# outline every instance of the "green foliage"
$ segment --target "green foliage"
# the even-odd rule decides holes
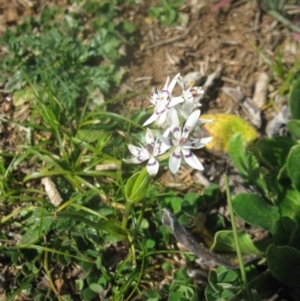
[[[211,271],[208,278],[209,284],[206,288],[205,293],[206,300],[208,301],[227,300],[232,297],[238,294],[240,288],[239,283],[239,278],[238,274],[234,271],[228,270],[222,267],[218,267],[216,271]]]
[[[114,2],[106,3],[91,1],[86,1],[82,7],[78,6],[79,11],[65,13],[63,9],[57,8],[45,8],[38,18],[29,18],[21,25],[13,29],[7,30],[0,40],[0,44],[8,50],[1,65],[2,69],[1,81],[6,80],[5,91],[16,93],[16,102],[22,95],[24,90],[23,102],[28,89],[23,89],[28,83],[27,77],[36,86],[43,87],[51,90],[55,97],[59,99],[66,110],[75,115],[78,104],[89,98],[93,99],[95,93],[99,90],[109,95],[112,88],[118,86],[122,77],[122,73],[116,65],[120,57],[118,50],[122,42],[117,31],[122,33],[126,38],[135,30],[127,21],[115,26],[113,21],[117,14]],[[86,23],[86,19],[90,20],[88,29]],[[129,43],[133,42],[132,37],[127,39]]]
[[[150,183],[150,179],[151,179],[145,167],[142,171],[135,174],[129,178],[125,186],[125,193],[127,201],[133,203],[138,202],[144,199]]]
[[[294,287],[300,288],[300,251],[296,249],[289,246],[285,246],[277,247],[273,245],[268,248],[267,253],[267,260],[268,266],[272,275],[281,282],[286,285]]]
[[[280,216],[277,206],[272,206],[265,202],[265,200],[257,195],[244,193],[238,195],[234,197],[233,202],[235,213],[245,221],[251,225],[258,226],[262,228],[271,232],[274,225]]]
[[[272,234],[272,238],[269,242],[265,241],[266,258],[270,274],[265,275],[260,280],[255,278],[249,284],[250,288],[255,283],[260,298],[268,293],[271,294],[271,287],[266,291],[259,291],[262,287],[261,281],[265,282],[265,278],[275,283],[276,279],[284,285],[298,287],[299,279],[297,265],[299,260],[300,248],[299,240],[300,236],[299,228],[300,224],[299,213],[300,215],[300,188],[299,181],[300,151],[299,142],[288,137],[283,137],[265,138],[261,139],[254,145],[246,149],[240,135],[233,136],[229,144],[229,154],[236,167],[241,174],[245,182],[255,188],[258,193],[245,193],[236,195],[232,200],[234,211],[242,220],[251,225],[257,226],[268,231]],[[295,119],[290,127],[294,136],[298,135],[296,128],[299,120]],[[274,286],[273,291],[278,288]]]
[[[287,128],[290,133],[294,138],[299,139],[300,139],[300,120],[292,120],[287,123]]]
[[[214,238],[214,243],[212,247],[211,246],[212,251],[217,251],[215,252],[221,251],[234,252],[236,249],[232,231],[226,230],[222,230],[217,232]],[[244,232],[239,232],[238,235],[242,253],[247,254],[257,254],[257,255],[261,254],[261,252],[253,242],[248,234]]]
[[[184,4],[184,1],[180,0],[168,1],[164,0],[160,0],[160,6],[153,6],[149,8],[149,16],[154,19],[158,19],[159,22],[169,25],[173,25],[179,20],[183,21],[184,20],[183,15],[177,12],[177,9]]]
[[[300,119],[300,78],[298,78],[293,84],[290,91],[289,100],[289,106],[292,118],[295,119]]]

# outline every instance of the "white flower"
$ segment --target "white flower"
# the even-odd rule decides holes
[[[141,144],[139,148],[131,144],[128,144],[129,151],[134,155],[134,157],[129,159],[122,159],[127,163],[139,164],[141,163],[147,160],[148,160],[147,167],[147,172],[152,176],[156,175],[159,169],[159,163],[156,159],[155,157],[160,155],[164,153],[169,147],[161,142],[158,138],[155,142],[154,136],[152,132],[149,128],[147,128],[146,137],[146,145],[144,148]]]
[[[170,114],[171,131],[175,139],[163,137],[159,138],[169,147],[175,147],[174,151],[171,155],[169,161],[169,168],[174,175],[178,170],[181,164],[182,154],[186,163],[195,169],[200,170],[204,170],[203,166],[196,156],[192,153],[191,149],[198,149],[203,147],[213,139],[210,137],[198,139],[190,138],[188,137],[199,119],[200,114],[200,110],[197,110],[191,113],[186,122],[182,130],[179,122],[178,115],[175,109],[171,109]]]
[[[201,98],[202,98],[204,94],[204,90],[200,87],[195,87],[191,86],[187,88],[182,77],[179,77],[177,81],[180,86],[181,86],[182,90],[182,96],[184,100],[181,107],[176,109],[185,119],[192,113],[194,109],[201,106],[199,102]]]
[[[183,102],[185,100],[181,97],[172,97],[172,93],[175,86],[177,82],[177,80],[180,75],[180,73],[178,73],[173,79],[169,85],[169,76],[162,90],[157,90],[157,93],[154,93],[150,101],[151,103],[155,108],[154,107],[154,112],[151,116],[143,125],[144,126],[148,125],[157,120],[157,124],[160,125],[164,123],[167,117],[167,116],[169,109],[179,103]]]

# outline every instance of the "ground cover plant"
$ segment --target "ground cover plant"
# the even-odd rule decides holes
[[[116,2],[84,1],[76,10],[64,11],[58,8],[46,8],[39,17],[26,19],[23,24],[5,33],[1,40],[7,52],[1,63],[3,87],[7,96],[11,97],[15,107],[25,108],[19,118],[9,119],[1,116],[1,124],[6,132],[13,128],[12,143],[3,146],[0,159],[0,295],[3,300],[214,300],[264,300],[276,297],[299,299],[300,271],[296,268],[300,261],[299,230],[300,193],[299,172],[300,105],[299,58],[289,70],[281,60],[270,62],[278,90],[287,97],[290,114],[285,135],[258,138],[257,131],[240,117],[228,114],[224,116],[210,114],[215,121],[202,118],[202,106],[206,92],[201,86],[186,80],[178,71],[159,84],[149,98],[151,107],[148,111],[136,109],[130,116],[123,116],[116,108],[121,100],[137,95],[147,98],[145,90],[114,97],[115,88],[120,84],[123,73],[118,68],[120,61],[119,49],[122,44],[132,45],[135,27],[127,21],[120,21]],[[229,160],[239,173],[245,191],[232,194],[230,167],[224,179],[226,191],[217,183],[210,182],[207,186],[194,183],[182,191],[163,184],[163,175],[168,172],[174,177],[187,165],[192,170],[204,171],[209,167],[203,156],[212,156],[209,152],[201,150],[216,142],[221,135],[225,136]],[[148,14],[160,22],[172,25],[180,14],[180,1],[172,6],[162,0],[161,10],[154,5]],[[220,121],[222,126],[215,133],[209,125]],[[223,203],[229,213],[215,211]],[[199,244],[196,237],[200,234],[204,243]],[[90,27],[86,28],[85,19],[91,19]],[[199,212],[207,212],[206,220]],[[104,93],[106,100],[98,103]],[[234,216],[239,217],[238,228]],[[255,240],[255,231],[261,235]]]

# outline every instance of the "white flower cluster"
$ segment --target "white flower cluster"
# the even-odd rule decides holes
[[[151,96],[151,103],[154,108],[154,112],[148,120],[142,126],[146,126],[156,121],[157,125],[162,126],[167,120],[169,126],[164,134],[155,139],[152,131],[148,127],[146,133],[146,145],[138,147],[130,144],[127,146],[134,157],[129,159],[124,159],[125,162],[137,164],[148,160],[147,169],[149,175],[156,175],[159,169],[158,157],[170,150],[169,167],[170,171],[174,174],[178,171],[183,157],[186,163],[196,170],[204,170],[203,166],[196,156],[192,152],[193,149],[198,149],[203,147],[212,140],[211,137],[195,139],[191,137],[196,126],[211,121],[200,120],[200,111],[198,108],[200,105],[199,101],[203,96],[204,92],[201,87],[190,87],[186,88],[182,77],[178,73],[170,83],[168,78],[165,85],[162,90],[158,90]],[[177,83],[182,87],[182,94],[176,97],[172,95],[174,88]]]

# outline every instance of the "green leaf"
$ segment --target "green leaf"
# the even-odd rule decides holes
[[[300,201],[299,203],[300,197],[300,191],[294,189],[290,187],[288,187],[279,195],[278,200],[278,205],[280,212],[281,216],[286,216],[294,220],[297,220],[299,216],[300,212]]]
[[[292,120],[287,123],[287,128],[291,135],[295,137],[296,139],[300,139],[300,120]]]
[[[135,174],[129,178],[125,186],[125,193],[127,201],[128,201],[133,203],[138,202],[145,198],[151,179],[151,178],[147,172],[146,168],[145,167],[142,171]]]
[[[199,195],[198,196],[197,205],[198,207],[205,206],[211,206],[220,200],[221,194],[220,188],[217,184],[211,183],[210,183],[209,187],[208,187],[204,190],[203,194]]]
[[[277,207],[267,204],[264,199],[257,195],[253,194],[244,193],[235,196],[232,201],[234,210],[235,213],[246,222],[252,225],[258,226],[262,228],[271,232],[276,221],[280,219],[279,211]]]
[[[271,274],[269,270],[263,272],[253,279],[248,283],[248,287],[252,290],[256,290],[260,298],[260,300],[269,300],[269,297],[273,295],[278,289],[280,286],[280,282],[274,278]]]
[[[169,301],[183,301],[187,300],[182,292],[173,292],[171,293],[170,294],[168,300]]]
[[[152,288],[151,289],[144,291],[143,294],[147,298],[146,301],[159,301],[161,299],[160,296],[159,292],[156,289]]]
[[[136,27],[131,23],[125,20],[124,22],[123,20],[122,26],[124,31],[127,33],[131,34],[135,32],[136,31]]]
[[[91,301],[95,298],[96,294],[96,293],[89,288],[86,288],[80,295],[82,299],[83,300],[87,301]]]
[[[127,237],[127,233],[125,229],[121,227],[121,222],[117,220],[113,220],[113,219],[105,221],[94,222],[87,218],[86,217],[86,212],[80,211],[76,212],[61,212],[57,213],[57,217],[64,219],[68,219],[77,221],[77,222],[86,224],[88,226],[98,230],[104,231],[108,233],[114,237],[115,239],[120,240],[124,239]]]
[[[21,89],[14,92],[13,97],[13,103],[15,107],[18,107],[24,105],[24,103],[31,101],[35,99],[35,95],[32,88],[30,88],[26,87],[26,88]]]
[[[218,267],[216,271],[212,270],[209,274],[208,278],[209,284],[206,288],[205,293],[206,300],[212,301],[223,300],[229,300],[229,298],[236,295],[239,290],[239,278],[236,272],[231,270],[228,270],[223,267]]]
[[[271,273],[274,277],[285,285],[292,286],[300,288],[300,252],[294,248],[288,246],[276,247],[273,245],[268,248],[266,255],[267,257],[267,262],[269,269]]]
[[[230,252],[234,252],[236,251],[234,239],[233,234],[231,230],[221,230],[223,231],[218,231],[215,235],[214,239],[214,243],[212,247],[211,246],[212,251],[216,252],[225,251]],[[243,232],[238,232],[238,238],[239,240],[242,253],[249,254],[262,254],[262,253],[253,243],[250,237],[247,233]]]
[[[288,175],[290,178],[294,187],[299,191],[300,191],[300,145],[298,145],[291,148],[287,161],[287,171]]]
[[[166,205],[167,204],[169,204],[172,208],[172,212],[173,210],[174,214],[176,214],[182,210],[181,208],[182,206],[183,199],[178,197],[169,197],[165,198]]]
[[[230,158],[235,166],[237,168],[243,179],[247,183],[255,183],[259,177],[259,165],[256,159],[253,154],[246,150],[244,145],[244,141],[241,134],[236,134],[232,136],[228,142],[228,150]]]
[[[261,139],[257,142],[256,146],[261,158],[264,162],[265,163],[272,167],[276,166],[280,168],[284,165],[288,156],[290,150],[296,143],[292,138],[288,137],[275,137],[273,138],[267,138]]]
[[[273,236],[274,244],[279,245],[284,245],[288,244],[291,238],[291,235],[296,226],[297,225],[295,221],[290,218],[285,216],[276,222],[273,228],[273,232],[274,238]]]
[[[300,119],[300,78],[298,78],[293,84],[290,90],[289,101],[289,106],[292,119]]]
[[[93,283],[89,285],[89,288],[94,292],[98,294],[101,294],[99,293],[104,292],[104,288],[100,285],[96,283]]]

